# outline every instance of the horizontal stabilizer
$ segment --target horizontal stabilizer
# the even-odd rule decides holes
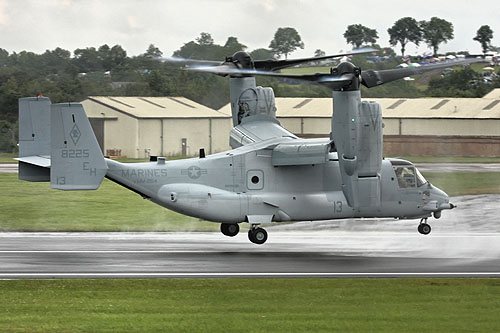
[[[21,160],[19,161],[18,176],[20,180],[35,182],[50,182],[50,168],[41,166],[35,164],[27,163]]]
[[[50,168],[51,160],[50,161],[50,156],[25,156],[27,157],[23,157],[15,158],[15,160],[29,164],[31,164],[37,166],[46,168]]]

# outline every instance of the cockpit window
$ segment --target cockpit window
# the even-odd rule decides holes
[[[415,188],[417,184],[416,181],[416,171],[415,167],[411,166],[393,166],[393,168],[395,172],[399,187],[402,188]]]
[[[417,187],[419,187],[427,183],[427,181],[419,171],[416,167],[415,170],[416,170],[417,182]]]

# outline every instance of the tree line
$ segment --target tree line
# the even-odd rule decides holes
[[[437,17],[433,17],[428,21],[423,21],[417,22],[417,20],[411,17],[404,17],[396,21],[387,31],[390,37],[389,42],[391,46],[401,45],[401,55],[405,56],[406,45],[411,42],[418,46],[420,42],[425,42],[429,47],[433,49],[433,55],[437,57],[440,44],[445,43],[454,38],[454,29],[452,23],[443,19]],[[354,24],[348,26],[344,33],[344,37],[348,43],[353,45],[356,49],[363,45],[375,43],[378,38],[378,32],[360,24]],[[488,25],[483,25],[477,30],[476,35],[473,39],[481,44],[482,50],[484,54],[490,50],[496,50],[498,49],[490,44],[493,37],[493,32]]]
[[[183,96],[215,109],[219,108],[229,101],[229,81],[221,77],[179,70],[178,66],[161,62],[156,59],[164,53],[152,43],[141,55],[131,56],[119,45],[110,46],[105,44],[98,47],[79,48],[71,52],[60,47],[37,54],[26,51],[10,53],[6,50],[0,48],[0,152],[15,151],[17,142],[17,122],[18,98],[41,95],[50,97],[53,103],[83,100],[86,96],[97,95],[120,96]],[[228,37],[223,45],[216,44],[209,32],[203,32],[193,41],[187,42],[174,52],[173,56],[196,59],[221,60],[237,51],[244,50],[248,51],[254,59],[286,58],[298,48],[304,48],[304,43],[296,29],[289,27],[278,28],[268,47],[250,51],[233,36]],[[462,85],[449,90],[446,85],[429,82],[433,90],[424,91],[405,81],[390,84],[364,91],[365,97],[416,97],[439,95],[477,97],[490,87],[485,88],[480,85],[470,85],[477,73],[471,71],[459,79],[450,75],[451,80],[456,80]],[[374,68],[378,69],[393,68],[400,63],[392,49],[381,47],[375,43],[377,38],[375,30],[356,27],[358,37],[349,36],[349,42],[356,46],[367,44],[391,56],[393,60],[382,63],[374,63],[361,56],[355,57],[351,60],[364,69]],[[287,85],[275,79],[259,77],[258,84],[272,87],[277,97],[331,97],[330,91],[322,87],[307,85]],[[481,27],[477,40],[489,47],[493,32]],[[314,53],[315,57],[325,55],[324,51],[318,49]],[[417,40],[406,37],[407,42]]]

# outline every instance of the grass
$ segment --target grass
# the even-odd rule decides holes
[[[427,172],[423,174],[426,179],[434,185],[445,191],[450,196],[464,195],[493,194],[500,193],[500,172],[467,172],[445,173],[439,173]]]
[[[19,162],[16,160],[13,159],[19,156],[16,154],[0,154],[0,164],[16,164]]]
[[[170,211],[142,198],[136,194],[125,189],[120,186],[105,179],[101,187],[96,191],[64,191],[52,190],[49,183],[35,183],[19,181],[16,174],[1,173],[0,178],[0,209],[2,213],[0,217],[0,231],[189,231],[193,230],[200,231],[218,230],[219,225],[213,223],[205,222]]]
[[[144,280],[112,279],[86,280],[74,279],[70,280],[22,280],[0,281],[0,332],[75,332],[104,331],[137,332],[275,332],[336,332],[429,332],[438,330],[442,332],[494,332],[499,330],[500,279],[154,279]]]
[[[95,191],[63,191],[51,190],[49,183],[35,183],[19,181],[16,174],[0,173],[0,209],[2,213],[0,219],[0,231],[214,231],[219,229],[218,224],[202,221],[176,213],[161,207],[105,179],[99,190]],[[432,183],[445,191],[452,196],[469,194],[494,193],[500,193],[500,173],[490,172],[462,172],[460,173],[425,173],[424,176]]]
[[[410,161],[414,163],[500,163],[500,157],[476,157],[470,156],[472,157],[462,156],[397,156],[398,158],[402,158],[406,160]]]

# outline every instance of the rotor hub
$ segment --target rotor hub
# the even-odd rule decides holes
[[[251,57],[249,53],[243,51],[239,51],[235,53],[232,56],[227,59],[228,60],[234,63],[238,68],[245,69],[253,69],[255,68],[253,59]]]
[[[361,69],[350,62],[342,62],[336,67],[331,69],[330,74],[336,76],[348,75],[352,75],[352,79],[349,83],[344,86],[338,88],[334,88],[333,90],[340,91],[350,91],[359,90],[360,86],[360,81]]]
[[[350,62],[341,62],[336,68],[332,68],[331,72],[335,75],[354,74],[355,76],[359,76],[361,72],[360,68],[356,66]]]

